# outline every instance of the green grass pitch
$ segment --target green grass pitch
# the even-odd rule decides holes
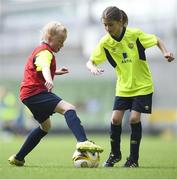
[[[130,179],[128,178],[136,179],[140,178],[141,179],[170,179],[168,178],[175,179],[177,178],[177,139],[166,140],[161,137],[143,137],[140,152],[140,162],[139,160],[140,167],[135,169],[127,169],[122,167],[128,154],[129,150],[129,136],[123,136],[121,145],[122,149],[123,158],[119,164],[112,168],[105,168],[101,167],[102,164],[107,157],[110,149],[109,142],[109,137],[105,135],[96,135],[90,134],[88,138],[92,139],[99,144],[104,147],[104,151],[101,155],[100,167],[96,168],[77,168],[73,167],[71,158],[73,153],[75,149],[75,139],[70,135],[66,135],[50,136],[50,135],[41,141],[41,143],[26,158],[26,163],[24,167],[16,167],[8,164],[7,160],[9,156],[17,152],[23,141],[25,137],[16,137],[10,140],[0,138],[0,179]]]

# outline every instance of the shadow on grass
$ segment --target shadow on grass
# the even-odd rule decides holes
[[[50,169],[55,168],[71,168],[71,166],[67,166],[57,165],[26,165],[22,167],[27,168],[42,168],[40,169],[44,168],[42,169],[46,168],[49,169],[47,168],[52,168]]]
[[[176,169],[177,171],[177,166],[172,166],[174,167],[170,166],[162,166],[164,167],[158,166],[141,166],[137,168],[133,168],[117,167],[110,167],[105,169],[125,169],[125,170],[130,169],[172,169],[170,170],[174,169],[174,170]],[[82,169],[80,168],[76,168],[73,166],[74,167],[69,166],[55,165],[26,165],[23,167],[28,168],[52,168],[50,169],[55,168],[67,168]],[[97,168],[96,169],[104,169],[106,168],[104,167],[99,167]],[[84,169],[94,169],[96,168],[81,168]]]
[[[142,166],[138,168],[145,169],[176,169],[177,167],[177,166],[172,166],[174,167],[170,166],[162,166],[164,167],[158,166]]]

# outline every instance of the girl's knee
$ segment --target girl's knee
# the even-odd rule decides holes
[[[132,112],[130,116],[130,122],[131,124],[135,124],[140,122],[141,114],[141,113],[133,111]]]
[[[140,118],[135,117],[131,117],[130,119],[130,123],[133,124],[139,123],[140,122]]]
[[[51,129],[51,125],[50,127],[48,126],[49,127],[44,126],[46,127],[41,126],[40,128],[44,131],[46,132],[50,132],[48,131]]]
[[[75,106],[74,106],[71,104],[63,100],[59,102],[56,107],[54,111],[63,115],[64,115],[65,112],[69,110],[75,110],[76,109]]]
[[[50,121],[47,121],[43,122],[40,126],[41,129],[46,132],[50,132],[49,131],[51,128],[51,122]]]
[[[74,105],[70,105],[69,110],[73,110],[76,111],[76,107]]]
[[[113,125],[120,125],[122,122],[123,117],[124,113],[124,111],[122,111],[114,110],[112,114],[111,120]]]
[[[117,125],[121,124],[122,120],[118,118],[113,117],[112,119],[112,123],[113,125]]]
[[[76,111],[76,109],[74,105],[71,104],[67,106],[65,110],[65,112],[70,111],[68,110],[72,110]]]

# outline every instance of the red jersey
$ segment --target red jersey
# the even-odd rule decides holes
[[[42,71],[37,71],[36,68],[35,64],[34,64],[36,56],[39,52],[44,50],[48,50],[53,56],[50,66],[50,68],[52,79],[53,79],[55,74],[56,68],[56,61],[51,48],[47,44],[43,43],[34,49],[32,53],[28,58],[25,68],[24,74],[24,78],[22,82],[21,81],[20,94],[20,98],[22,101],[27,98],[47,90],[46,86],[45,85],[45,80],[43,76]]]

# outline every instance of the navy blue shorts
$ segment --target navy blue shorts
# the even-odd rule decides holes
[[[126,110],[131,109],[129,110],[134,110],[141,113],[149,113],[149,114],[151,113],[152,105],[152,92],[151,94],[138,96],[130,97],[124,97],[116,96],[115,99],[114,103],[113,110]]]
[[[54,110],[55,109],[57,105],[62,99],[54,94],[55,93],[45,91],[45,92],[40,93],[30,97],[22,101],[30,110],[32,113],[35,119],[40,123],[44,122],[47,119],[54,113],[55,113]]]

